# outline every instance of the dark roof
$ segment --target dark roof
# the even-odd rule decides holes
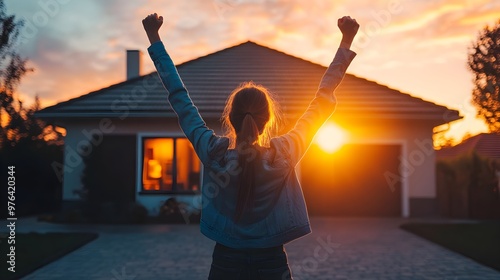
[[[480,155],[486,157],[493,159],[500,159],[500,134],[491,133],[491,134],[486,133],[482,133],[471,137],[452,147],[443,148],[436,151],[437,158],[445,159],[446,158],[452,158],[472,152],[475,152]]]
[[[204,117],[220,117],[226,99],[230,92],[242,82],[251,80],[268,88],[275,93],[285,113],[292,116],[301,114],[314,95],[326,67],[311,62],[249,41],[178,65],[178,71],[190,93],[192,99]],[[164,117],[173,116],[173,112],[166,100],[164,90],[160,85],[156,72],[107,87],[44,109],[36,114],[43,118],[102,117],[118,117],[127,112],[127,116],[140,117]],[[460,119],[459,112],[421,99],[377,83],[348,73],[336,92],[338,101],[336,115],[347,115],[360,118],[421,119],[433,120],[437,125]]]

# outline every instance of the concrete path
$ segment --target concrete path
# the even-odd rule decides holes
[[[412,220],[407,219],[361,218],[312,218],[313,233],[289,244],[286,247],[295,280],[314,279],[446,279],[450,280],[481,279],[500,279],[500,272],[496,271],[409,233],[399,229],[398,225]],[[33,218],[19,218],[17,232],[28,232],[35,229],[40,232],[55,231],[94,231],[100,234],[99,238],[59,260],[41,268],[23,279],[91,279],[124,280],[161,279],[183,279],[187,280],[206,279],[209,271],[214,243],[199,233],[198,225],[98,226],[57,225],[36,222]]]

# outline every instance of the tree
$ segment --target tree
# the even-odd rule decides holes
[[[16,89],[25,74],[34,70],[26,66],[27,61],[20,56],[17,48],[19,32],[23,24],[22,20],[17,20],[14,15],[8,15],[6,12],[4,1],[0,0],[0,108],[0,148],[12,147],[21,143],[25,146],[29,144],[39,146],[44,144],[45,140],[49,139],[55,141],[60,144],[62,140],[62,135],[54,127],[34,117],[34,113],[40,109],[39,97],[36,97],[35,102],[30,108],[25,108],[22,101],[15,96]]]
[[[477,115],[481,117],[486,123],[491,133],[492,132],[500,133],[500,19],[493,27],[487,26],[480,31],[476,42],[473,43],[469,50],[468,62],[469,69],[474,73],[474,85],[472,102],[478,111]]]
[[[19,117],[18,111],[15,107],[14,94],[15,89],[23,75],[29,70],[26,66],[26,61],[22,59],[15,49],[16,44],[19,33],[19,29],[23,22],[16,20],[15,15],[6,15],[4,0],[0,0],[0,22],[1,26],[0,41],[0,128],[0,145],[5,145],[8,135],[5,123],[13,119],[18,119]],[[6,115],[9,118],[6,120]]]
[[[61,162],[63,156],[62,143],[62,135],[56,131],[55,127],[47,124],[41,120],[34,117],[34,113],[40,109],[40,103],[37,96],[33,105],[27,108],[17,96],[16,91],[21,79],[33,69],[27,67],[27,61],[21,57],[18,51],[18,38],[23,22],[12,15],[7,14],[4,1],[0,0],[0,170],[8,170],[7,166],[13,166],[15,170],[16,215],[27,215],[45,211],[55,211],[60,205],[62,189],[61,182],[51,168],[51,162]],[[7,196],[3,195],[0,199],[0,205],[7,205]],[[0,217],[7,215],[7,211],[0,213]]]

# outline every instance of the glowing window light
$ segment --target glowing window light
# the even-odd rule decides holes
[[[162,168],[158,160],[149,160],[148,163],[148,175],[149,177],[154,179],[158,179],[162,177]]]

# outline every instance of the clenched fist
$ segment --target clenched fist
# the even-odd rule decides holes
[[[163,18],[162,16],[158,16],[157,13],[156,13],[148,15],[146,18],[145,17],[142,21],[143,26],[149,39],[151,44],[157,41],[160,41],[160,38],[158,32],[160,28],[163,23]]]
[[[345,16],[343,17],[338,19],[338,26],[340,30],[344,36],[350,38],[354,38],[359,28],[359,24],[357,23],[355,19],[353,19],[349,16]]]
[[[338,19],[338,26],[343,35],[341,46],[343,46],[349,48],[349,47],[354,39],[354,38],[357,33],[359,28],[359,24],[357,23],[355,19],[354,19],[349,16],[345,16],[343,17]]]

